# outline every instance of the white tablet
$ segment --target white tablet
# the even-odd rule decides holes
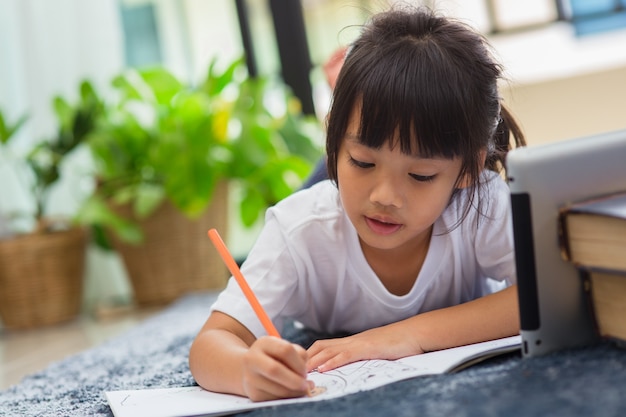
[[[560,349],[593,343],[597,338],[589,303],[583,291],[581,278],[577,269],[562,258],[558,235],[558,221],[559,209],[573,202],[626,190],[626,129],[592,136],[516,149],[507,155],[507,172],[511,194],[521,324],[522,352],[525,357],[541,355]]]

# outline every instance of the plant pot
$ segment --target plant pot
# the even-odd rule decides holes
[[[68,230],[25,235],[0,241],[0,315],[5,328],[27,328],[59,323],[77,317],[81,310],[84,275],[86,242],[86,231],[82,228],[73,228]]]
[[[215,228],[225,235],[227,224],[227,186],[225,182],[216,188],[212,201],[205,214],[197,219],[190,219],[185,216],[169,202],[165,202],[148,218],[138,221],[132,214],[132,209],[128,205],[115,207],[114,211],[126,218],[135,220],[140,226],[144,234],[143,244],[135,245],[123,242],[112,235],[112,244],[123,260],[133,289],[135,302],[140,306],[161,305],[171,302],[186,293],[197,291],[224,288],[228,277],[227,269],[207,236],[207,231],[211,228]]]

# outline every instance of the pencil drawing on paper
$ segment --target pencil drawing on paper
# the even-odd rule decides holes
[[[383,360],[367,360],[350,364],[324,373],[313,372],[308,376],[316,385],[316,387],[324,387],[327,395],[332,396],[355,392],[379,386],[401,379],[403,375],[410,376],[415,373],[416,368],[399,362]]]

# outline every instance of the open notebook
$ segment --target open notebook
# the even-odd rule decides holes
[[[254,409],[285,404],[319,401],[339,397],[353,393],[372,389],[401,380],[422,376],[455,372],[494,356],[519,350],[521,345],[520,335],[500,339],[408,357],[393,361],[385,360],[370,360],[355,362],[325,373],[311,372],[308,378],[315,382],[316,387],[311,396],[298,398],[255,403],[244,397],[210,392],[197,386],[156,389],[113,391],[105,392],[106,397],[115,417],[172,417],[195,416],[221,416]]]

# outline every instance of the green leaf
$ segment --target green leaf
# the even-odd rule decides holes
[[[91,236],[94,243],[99,247],[107,251],[113,251],[114,249],[111,244],[105,230],[102,226],[96,224],[91,226]]]
[[[154,94],[157,104],[166,105],[171,101],[173,97],[183,89],[181,82],[177,80],[175,76],[164,68],[160,67],[154,67],[141,70],[139,73],[143,80],[151,89]]]
[[[53,99],[53,108],[59,122],[61,130],[70,130],[73,120],[74,111],[67,101],[61,97],[58,96]]]
[[[0,143],[4,144],[7,143],[9,138],[10,138],[9,131],[8,127],[7,126],[2,112],[0,110]]]
[[[88,106],[100,101],[99,97],[95,90],[92,83],[87,80],[83,80],[81,83],[79,88],[80,92],[81,101],[83,105]]]
[[[8,124],[0,110],[0,143],[5,144],[10,140],[13,136],[24,124],[28,118],[26,115],[21,116],[14,124]]]
[[[288,153],[301,156],[311,163],[315,163],[320,157],[322,153],[322,148],[316,144],[323,142],[321,129],[319,127],[319,122],[315,119],[308,117],[298,117],[288,112],[284,125],[278,130],[288,149]]]
[[[189,152],[180,152],[171,158],[171,170],[168,171],[165,180],[165,188],[169,197],[176,206],[189,216],[194,217],[200,214],[204,211],[210,200],[219,177],[219,170],[211,164],[207,162],[204,155],[200,155]]]
[[[266,207],[266,202],[261,193],[255,187],[245,187],[244,195],[240,203],[240,212],[242,223],[247,227],[251,227],[259,217],[261,213]]]
[[[142,184],[137,187],[136,196],[134,203],[134,212],[138,218],[145,218],[152,214],[163,201],[165,197],[165,192],[163,187],[152,184]]]
[[[103,200],[96,196],[92,196],[84,201],[77,214],[76,219],[81,223],[95,225],[111,230],[123,241],[134,244],[138,244],[142,242],[143,238],[143,233],[138,225],[115,214],[107,205]]]
[[[144,100],[153,101],[154,99],[151,92],[136,72],[135,70],[131,69],[125,73],[115,76],[112,81],[112,86],[118,90],[122,96],[122,103],[129,100]]]
[[[225,70],[222,74],[218,74],[216,70],[217,62],[217,57],[210,62],[206,77],[203,83],[200,87],[207,94],[212,97],[218,95],[223,91],[225,87],[233,82],[237,71],[239,70],[243,70],[245,61],[243,57],[232,62]]]

